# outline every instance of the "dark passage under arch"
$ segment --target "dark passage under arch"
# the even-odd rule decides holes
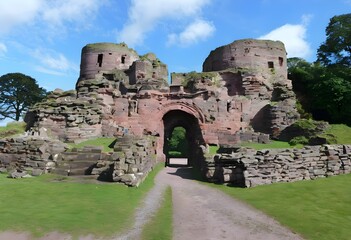
[[[181,110],[171,110],[165,114],[163,118],[164,130],[164,142],[163,151],[166,156],[166,165],[169,165],[169,158],[168,154],[169,150],[169,140],[175,127],[183,127],[186,131],[186,138],[189,145],[188,148],[189,150],[187,155],[188,161],[188,165],[193,166],[198,165],[199,160],[199,146],[204,144],[203,138],[198,119],[194,116]]]

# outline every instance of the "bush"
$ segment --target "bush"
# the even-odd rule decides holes
[[[297,127],[306,131],[314,131],[317,127],[315,123],[312,119],[301,119],[297,121],[292,125],[295,127]]]
[[[289,141],[289,143],[291,146],[295,146],[299,144],[305,145],[308,144],[309,140],[306,137],[302,136],[299,136],[295,137]]]

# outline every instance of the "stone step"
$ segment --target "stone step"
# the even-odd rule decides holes
[[[78,168],[74,169],[71,169],[69,175],[70,176],[74,176],[87,175],[88,172],[86,171],[89,169],[85,168]]]
[[[96,164],[96,162],[92,162],[78,161],[72,161],[74,162],[67,163],[62,166],[67,166],[71,168],[71,169],[80,168],[88,168]]]
[[[53,169],[52,172],[54,174],[66,176],[68,176],[68,172],[67,169],[61,168],[58,167],[58,168]]]

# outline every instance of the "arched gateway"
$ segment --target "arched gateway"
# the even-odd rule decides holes
[[[205,144],[202,134],[201,128],[198,119],[193,115],[181,110],[171,110],[164,115],[163,119],[164,133],[164,137],[163,152],[166,156],[166,165],[170,164],[167,155],[169,148],[168,142],[175,127],[183,127],[186,131],[186,135],[187,143],[189,144],[188,148],[192,150],[188,154],[188,165],[192,165],[196,164],[196,149],[201,145]]]
[[[171,85],[168,84],[168,76],[167,65],[161,62],[154,54],[150,53],[140,56],[125,44],[101,43],[89,44],[82,49],[80,76],[76,84],[76,91],[68,91],[56,90],[49,95],[47,100],[30,109],[26,117],[27,126],[33,130],[47,129],[52,136],[64,141],[75,142],[102,136],[125,136],[141,138],[152,135],[157,143],[156,150],[157,159],[165,160],[164,152],[168,145],[164,144],[176,125],[185,127],[191,150],[197,150],[199,145],[217,144],[236,144],[242,139],[257,142],[257,134],[252,132],[256,130],[265,133],[264,139],[268,139],[268,134],[277,134],[297,119],[298,115],[295,106],[295,99],[290,80],[287,79],[286,52],[283,43],[276,41],[245,39],[214,49],[205,60],[203,66],[203,72],[171,73]],[[123,170],[125,174],[142,169],[134,160],[128,160],[130,165]],[[190,164],[196,164],[196,151],[189,158]],[[130,153],[126,158],[135,156],[140,153]]]

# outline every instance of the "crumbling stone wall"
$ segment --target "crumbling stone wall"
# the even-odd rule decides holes
[[[63,175],[93,175],[97,180],[116,182],[120,182],[130,186],[138,186],[146,177],[156,164],[156,143],[155,138],[149,136],[149,137],[140,138],[129,136],[116,138],[113,152],[103,152],[101,147],[87,146],[81,149],[73,149],[67,152],[62,152],[58,157],[57,165],[54,171],[55,173]]]
[[[246,187],[253,187],[258,185],[269,184],[277,182],[291,182],[301,180],[308,180],[342,174],[346,174],[351,172],[351,145],[324,145],[322,146],[307,146],[302,149],[277,149],[255,150],[247,148],[234,148],[228,147],[221,149],[221,151],[213,157],[208,157],[205,162],[202,168],[206,177],[209,181],[229,184]]]
[[[156,142],[154,137],[150,137],[139,138],[131,136],[121,137],[117,138],[113,147],[113,152],[103,152],[102,147],[90,146],[86,146],[81,149],[73,149],[68,151],[68,146],[60,141],[49,138],[26,136],[28,137],[9,138],[0,141],[0,172],[8,172],[11,177],[18,178],[30,175],[35,176],[47,173],[52,173],[71,176],[78,175],[91,175],[98,180],[120,182],[130,186],[138,186],[146,177],[156,164]]]
[[[139,58],[138,54],[132,49],[128,48],[127,44],[121,43],[122,44],[104,43],[100,43],[98,44],[89,44],[85,46],[82,50],[81,56],[80,77],[81,80],[86,79],[91,79],[95,78],[95,75],[101,72],[108,71],[115,69],[120,69],[127,70],[132,65],[134,61],[138,60]]]
[[[258,76],[265,78],[267,78],[267,83],[273,83],[274,79],[271,73],[274,73],[274,77],[286,79],[287,75],[287,70],[286,51],[283,43],[279,41],[248,39],[234,41],[230,44],[219,47],[212,51],[203,63],[203,72],[219,71],[231,68],[247,69],[252,71],[259,72]]]
[[[58,157],[59,154],[67,149],[67,145],[59,141],[48,138],[26,136],[28,137],[9,138],[0,140],[0,167],[1,171],[6,172],[14,173],[13,176],[22,176],[27,174],[38,175],[50,172],[55,168]]]
[[[81,73],[76,85],[76,92],[66,93],[55,92],[45,101],[33,107],[28,113],[26,119],[33,131],[44,128],[53,136],[65,141],[78,142],[92,137],[107,136],[136,135],[140,137],[145,134],[158,136],[158,147],[157,154],[159,159],[163,159],[164,127],[163,118],[168,112],[176,110],[182,111],[195,117],[201,130],[202,136],[206,144],[217,144],[231,140],[235,143],[237,138],[227,137],[241,130],[261,132],[272,135],[278,135],[284,128],[298,119],[298,114],[295,107],[295,97],[291,88],[291,83],[287,78],[285,49],[283,43],[270,41],[249,39],[237,41],[212,51],[204,63],[204,73],[195,72],[172,74],[172,84],[168,87],[167,78],[167,66],[157,59],[154,54],[148,54],[141,56],[124,44],[109,44],[105,43],[89,44],[82,49]]]

